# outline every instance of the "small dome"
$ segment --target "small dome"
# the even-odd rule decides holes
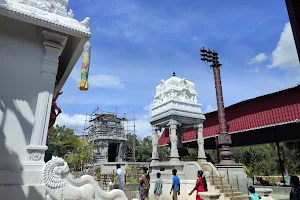
[[[161,80],[159,85],[156,88],[156,94],[154,98],[153,105],[153,106],[157,106],[169,101],[177,101],[195,104],[199,103],[198,102],[198,96],[196,91],[195,90],[195,84],[189,81],[184,78],[180,78],[176,76],[175,71],[172,76],[168,79],[166,81],[162,80]]]
[[[185,90],[189,91],[192,94],[197,94],[195,90],[195,84],[189,81],[184,78],[180,78],[176,76],[174,76],[175,72],[174,72],[172,77],[171,77],[165,81],[163,80],[161,80],[161,82],[156,88],[156,96],[169,90],[176,90],[180,91]]]

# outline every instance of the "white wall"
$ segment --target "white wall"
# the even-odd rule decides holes
[[[34,119],[35,107],[36,109],[37,96],[40,90],[41,80],[41,73],[42,63],[44,55],[43,38],[41,31],[38,27],[19,22],[15,20],[0,16],[0,103],[0,170],[11,169],[21,169],[23,163],[27,157],[26,147],[30,142]]]

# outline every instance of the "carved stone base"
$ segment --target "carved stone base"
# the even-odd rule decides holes
[[[223,165],[234,165],[235,163],[232,159],[232,153],[229,146],[225,145],[223,145],[220,149],[220,154],[221,160],[220,164]]]
[[[25,200],[29,200],[27,199],[34,200],[44,200],[45,198],[46,190],[46,186],[44,185],[27,186],[21,185],[0,185],[0,194],[1,199],[6,199]]]

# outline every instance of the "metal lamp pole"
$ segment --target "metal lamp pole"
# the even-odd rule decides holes
[[[206,50],[204,47],[200,49],[201,55],[200,53],[201,59],[202,61],[206,63],[210,63],[211,68],[213,69],[216,92],[216,96],[218,109],[218,115],[220,134],[219,132],[218,139],[219,145],[221,146],[220,151],[220,155],[221,159],[220,164],[223,165],[232,165],[235,163],[232,159],[232,153],[229,146],[232,144],[231,135],[228,134],[228,129],[227,122],[225,116],[225,111],[223,99],[222,86],[221,82],[220,67],[223,65],[219,63],[218,53],[216,51]]]

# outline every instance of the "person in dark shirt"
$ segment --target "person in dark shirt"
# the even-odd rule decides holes
[[[290,183],[292,187],[290,194],[290,200],[300,200],[300,185],[299,178],[296,176],[292,176],[290,180]]]

